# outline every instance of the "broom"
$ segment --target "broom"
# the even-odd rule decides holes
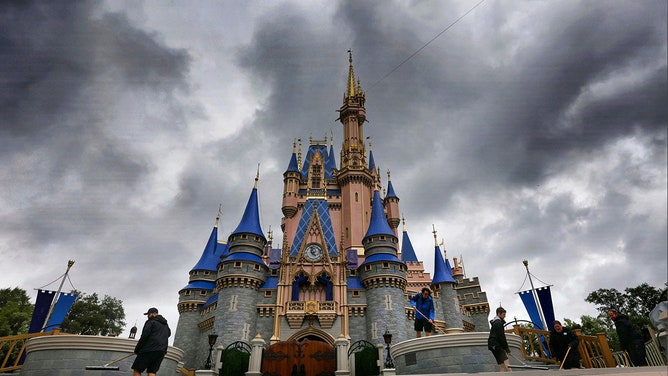
[[[88,370],[114,370],[118,371],[120,368],[117,366],[109,366],[112,364],[128,358],[136,354],[133,353],[132,354],[126,355],[120,358],[111,361],[101,366],[86,366],[85,369]]]
[[[559,370],[563,370],[562,369],[565,363],[571,349],[571,347],[569,346],[565,355],[563,359],[562,360]]]

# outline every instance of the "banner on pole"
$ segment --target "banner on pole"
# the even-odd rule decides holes
[[[36,333],[40,332],[46,319],[49,310],[52,302],[56,293],[54,291],[44,290],[38,290],[38,294],[36,300],[28,333]]]
[[[75,301],[78,295],[76,294],[65,293],[61,292],[60,296],[56,303],[54,310],[44,331],[49,332],[53,331],[55,328],[59,328],[68,312]]]

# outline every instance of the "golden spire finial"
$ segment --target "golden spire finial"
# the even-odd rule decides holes
[[[302,147],[301,138],[298,139],[299,144],[298,155],[298,169],[301,170],[302,162]]]
[[[369,150],[372,151],[372,142],[370,136],[368,136],[366,137],[369,143]]]
[[[222,204],[219,204],[219,207],[215,222],[214,227],[217,228],[218,228],[219,224],[219,220],[222,215]]]
[[[259,188],[258,187],[259,173],[259,171],[260,163],[258,163],[258,165],[255,179],[254,188],[255,189]]]
[[[391,180],[390,173],[390,169],[387,170],[388,182]]]
[[[434,224],[432,224],[433,232],[432,230],[433,234],[435,243],[435,246],[438,246],[437,236],[437,232],[436,232]]]
[[[403,231],[406,232],[407,230],[405,222],[404,214],[402,212],[402,218],[401,218],[403,226]]]
[[[352,50],[350,49],[348,50],[349,56],[349,72],[348,81],[347,85],[346,98],[355,96],[356,92],[355,79],[353,67],[352,62]]]
[[[333,146],[333,131],[331,127],[330,130],[330,146]]]
[[[297,141],[296,137],[293,141],[293,154],[296,153],[296,139]]]

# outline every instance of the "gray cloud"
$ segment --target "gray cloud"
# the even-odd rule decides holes
[[[567,318],[593,313],[583,295],[600,287],[621,289],[647,282],[660,287],[666,276],[666,43],[665,2],[485,2],[409,60],[405,60],[474,5],[466,2],[344,2],[315,4],[253,2],[233,5],[204,1],[197,6],[148,2],[140,3],[7,3],[0,11],[0,131],[0,221],[0,253],[7,262],[0,267],[4,283],[31,289],[58,272],[53,266],[77,258],[73,278],[81,290],[116,296],[126,303],[129,325],[150,305],[158,306],[175,326],[177,292],[187,281],[189,268],[197,262],[222,203],[221,240],[237,226],[260,163],[260,196],[264,231],[271,225],[277,245],[280,241],[280,190],[294,140],[322,139],[333,132],[336,153],[342,140],[337,113],[346,85],[348,49],[352,48],[355,72],[368,96],[366,134],[371,137],[375,159],[383,172],[390,168],[414,247],[429,269],[433,259],[432,223],[444,239],[449,257],[463,255],[468,276],[479,276],[492,304],[502,301],[513,314],[523,315],[514,293],[523,280],[522,258],[530,259],[533,272],[555,287],[555,303]],[[31,276],[25,265],[41,260]]]

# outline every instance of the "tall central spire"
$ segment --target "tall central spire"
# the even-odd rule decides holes
[[[347,85],[346,98],[353,97],[356,95],[355,77],[354,72],[352,61],[352,50],[348,49],[349,57],[349,70],[348,81]]]

